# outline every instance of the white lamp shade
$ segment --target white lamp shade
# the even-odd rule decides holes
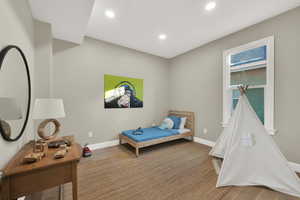
[[[1,97],[0,100],[0,119],[5,120],[15,120],[22,119],[22,113],[20,107],[19,107],[15,98],[11,98]]]
[[[63,118],[65,117],[65,113],[64,109],[63,100],[61,99],[54,99],[50,98],[48,99],[36,99],[35,102],[33,113],[33,119],[50,119]]]

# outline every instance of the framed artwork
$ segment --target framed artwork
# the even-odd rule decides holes
[[[109,75],[104,75],[104,89],[105,93],[104,100],[104,107],[108,109],[111,108],[142,108],[143,106],[143,79],[139,79],[119,76]]]

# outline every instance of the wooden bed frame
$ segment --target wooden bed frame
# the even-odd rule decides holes
[[[142,142],[137,142],[122,134],[119,134],[119,142],[120,144],[127,143],[133,147],[135,148],[137,158],[139,155],[139,149],[145,147],[166,142],[175,140],[188,137],[191,137],[192,142],[194,139],[195,128],[195,124],[194,120],[195,120],[194,114],[193,112],[181,111],[171,111],[173,110],[169,111],[169,116],[172,115],[180,117],[185,117],[187,118],[185,126],[185,128],[192,130],[189,132],[184,133],[170,136],[156,139],[151,140]]]

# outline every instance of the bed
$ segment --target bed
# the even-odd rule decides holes
[[[181,117],[186,117],[186,123],[184,129],[178,130],[180,129],[174,129],[162,130],[157,127],[146,128],[142,130],[145,132],[141,135],[135,135],[133,134],[133,130],[123,131],[123,132],[119,134],[119,142],[120,144],[127,143],[133,147],[135,148],[135,152],[137,157],[139,156],[139,149],[145,147],[151,146],[153,145],[162,143],[179,139],[184,138],[190,138],[193,142],[195,129],[194,126],[195,126],[194,119],[194,114],[193,112],[181,111],[169,111],[168,115],[170,116],[171,115]]]

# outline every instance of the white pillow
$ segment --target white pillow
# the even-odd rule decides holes
[[[162,123],[159,127],[161,129],[172,129],[174,125],[173,119],[172,121],[170,118],[165,118]]]
[[[186,122],[187,117],[186,119],[186,117],[182,117],[181,120],[180,124],[179,129],[184,129]]]

